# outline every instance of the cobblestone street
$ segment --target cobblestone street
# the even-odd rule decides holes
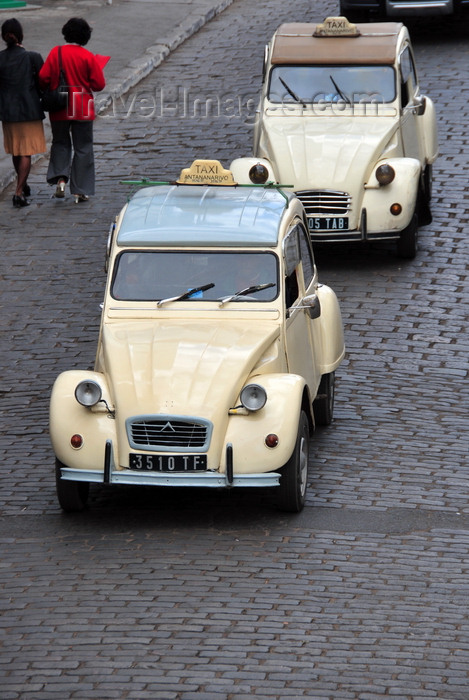
[[[432,21],[410,25],[422,90],[435,101],[439,123],[440,155],[434,167],[433,222],[419,231],[419,253],[411,262],[396,257],[393,245],[329,246],[315,250],[320,280],[331,286],[340,298],[348,353],[337,374],[335,422],[317,430],[312,442],[307,505],[300,515],[288,516],[275,510],[268,493],[92,487],[89,511],[64,516],[55,498],[54,459],[48,436],[48,403],[53,380],[62,370],[93,367],[105,280],[104,261],[108,228],[130,192],[120,180],[138,177],[172,179],[196,157],[218,158],[227,168],[232,158],[250,154],[265,43],[283,21],[315,21],[339,12],[333,0],[297,0],[293,7],[278,0],[236,0],[185,42],[130,92],[113,100],[95,123],[98,194],[86,205],[54,199],[45,181],[46,158],[32,167],[33,204],[19,211],[11,208],[11,186],[0,195],[2,401],[0,523],[0,700],[219,700],[305,698],[338,700],[421,699],[469,700],[469,622],[466,611],[469,592],[468,367],[468,163],[469,77],[466,64],[468,23]]]

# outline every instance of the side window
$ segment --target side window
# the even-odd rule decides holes
[[[270,49],[270,44],[266,44],[264,48],[264,56],[263,65],[262,76],[262,80],[263,84],[265,82],[267,69],[269,55]]]
[[[107,240],[106,251],[104,270],[106,272],[108,272],[109,265],[109,261],[111,253],[112,245],[116,228],[117,216],[116,216],[110,227]]]
[[[299,294],[299,290],[296,269],[290,275],[286,276],[285,281],[285,303],[287,308],[291,307],[298,298]]]
[[[416,90],[418,84],[415,66],[411,52],[409,47],[407,46],[400,55],[399,59],[401,82],[401,107],[404,107],[408,104]]]
[[[290,275],[286,276],[285,281],[285,303],[287,308],[291,307],[298,298],[299,294],[298,282],[297,278],[296,269]]]
[[[303,226],[299,223],[298,227],[298,231],[301,255],[305,288],[307,290],[312,281],[314,276],[315,270],[313,255],[308,234]]]
[[[285,303],[287,308],[291,307],[294,302],[298,299],[299,293],[299,289],[297,275],[297,271],[300,260],[300,250],[298,232],[298,228],[296,225],[286,237],[284,242],[283,249],[285,273]]]

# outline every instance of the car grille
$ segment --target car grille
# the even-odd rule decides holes
[[[162,450],[178,450],[182,449],[197,450],[207,450],[211,432],[211,423],[203,421],[188,421],[173,417],[159,416],[154,418],[148,417],[141,419],[131,419],[127,424],[131,446],[151,448]]]
[[[351,197],[348,193],[330,190],[314,190],[312,191],[302,191],[296,192],[296,196],[300,199],[305,209],[307,216],[315,217],[324,215],[343,216],[349,213],[351,206]]]

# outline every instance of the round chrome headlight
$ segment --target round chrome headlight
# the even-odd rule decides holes
[[[266,166],[258,162],[257,164],[251,167],[249,171],[249,177],[252,183],[259,185],[265,184],[268,178],[269,172]]]
[[[86,407],[91,407],[97,404],[101,400],[102,394],[100,386],[95,381],[85,380],[78,384],[75,390],[75,397],[78,403]]]
[[[390,184],[394,180],[395,172],[394,168],[390,165],[385,163],[379,166],[376,170],[376,177],[380,185],[383,186]]]
[[[265,405],[267,398],[267,394],[263,387],[256,384],[249,384],[242,389],[240,396],[241,402],[244,407],[250,411],[258,411]]]

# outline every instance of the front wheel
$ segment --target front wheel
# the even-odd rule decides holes
[[[307,476],[309,453],[309,423],[305,412],[301,410],[296,443],[292,456],[281,470],[281,475],[280,482],[277,493],[277,505],[281,510],[289,512],[299,512],[303,509],[306,497],[307,483]]]
[[[62,509],[66,512],[78,512],[84,510],[88,499],[89,489],[89,482],[81,482],[62,480],[61,475],[61,469],[65,466],[56,458],[55,468],[56,482],[56,490],[59,503]]]
[[[423,198],[425,203],[429,204],[432,198],[433,186],[433,169],[431,164],[428,164],[425,168],[422,178],[422,184]]]
[[[426,226],[432,223],[432,215],[430,203],[432,198],[432,183],[433,179],[432,170],[432,165],[430,164],[426,166],[426,167],[421,177],[418,200],[418,222],[419,226]]]
[[[402,231],[399,239],[397,242],[397,250],[398,256],[402,258],[413,259],[417,253],[418,245],[418,217],[416,213],[414,213],[409,225]]]
[[[313,403],[313,409],[315,421],[317,425],[326,426],[331,424],[333,416],[335,393],[335,371],[327,374],[322,375],[316,398]]]

